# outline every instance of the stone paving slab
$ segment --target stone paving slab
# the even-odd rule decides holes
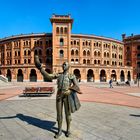
[[[72,134],[70,138],[66,138],[64,134],[58,140],[140,140],[140,109],[122,106],[111,105],[107,104],[90,102],[81,102],[81,106],[80,110],[73,114],[72,115],[72,124],[71,126],[72,130]],[[0,140],[53,140],[54,134],[57,130],[56,118],[55,99],[49,99],[38,99],[34,100],[30,99],[18,100],[4,100],[0,102]],[[65,118],[63,121],[63,130],[65,131],[66,127]]]

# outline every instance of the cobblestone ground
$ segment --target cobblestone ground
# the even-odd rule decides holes
[[[81,109],[72,115],[72,120],[71,129],[72,135],[67,139],[64,134],[58,140],[140,140],[140,91],[137,86],[127,87],[118,87],[116,86],[112,89],[108,88],[108,84],[80,83],[80,87],[84,94],[78,95],[81,102]],[[54,86],[56,90],[56,84],[52,83],[36,82],[38,83],[8,83],[6,84],[0,83],[0,140],[53,140],[54,134],[57,130],[56,117],[55,100],[56,92],[50,97],[23,97],[21,96],[25,87],[28,86]],[[64,115],[63,127],[64,133],[66,128],[65,117]]]
[[[73,114],[72,115],[72,123],[71,127],[72,131],[70,138],[66,138],[64,134],[58,139],[63,140],[140,140],[140,109],[128,107],[120,106],[105,104],[90,102],[81,102],[82,106],[81,106],[80,110]],[[57,130],[56,118],[55,103],[55,99],[27,99],[23,100],[5,100],[0,102],[0,140],[53,140],[54,134]],[[65,120],[63,122],[63,130],[65,131],[66,127]]]

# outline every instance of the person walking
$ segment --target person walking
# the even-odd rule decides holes
[[[113,80],[111,78],[109,82],[110,88],[113,88],[113,84],[112,86],[113,83]]]

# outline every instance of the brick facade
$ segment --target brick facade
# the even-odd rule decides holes
[[[124,48],[125,55],[124,60],[124,64],[127,66],[132,66],[133,68],[133,78],[135,82],[138,78],[138,76],[140,80],[140,35],[133,35],[133,34],[130,36],[126,37],[124,33],[123,35],[122,38],[123,36]]]
[[[52,33],[32,34],[23,35],[19,35],[1,39],[0,42],[0,61],[1,65],[0,69],[0,73],[8,77],[9,81],[34,81],[45,80],[40,73],[35,67],[34,62],[34,54],[38,55],[43,66],[48,72],[61,72],[61,66],[64,61],[68,61],[70,64],[70,72],[75,74],[78,79],[83,81],[102,82],[107,82],[112,76],[115,81],[120,81],[133,80],[133,68],[130,66],[126,66],[125,61],[124,54],[125,52],[124,47],[124,43],[120,41],[114,39],[98,36],[92,35],[76,34],[72,34],[71,32],[73,20],[69,15],[53,15],[50,20],[53,28]]]

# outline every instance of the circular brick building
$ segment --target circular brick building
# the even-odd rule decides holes
[[[125,51],[124,60],[124,64],[127,66],[132,66],[133,68],[133,77],[134,81],[136,81],[140,79],[140,35],[134,35],[132,34],[131,36],[127,36],[127,38],[125,34],[123,34],[122,37],[123,37],[124,47],[124,53]]]
[[[7,76],[9,81],[46,81],[35,67],[34,62],[34,55],[38,55],[42,64],[46,71],[50,73],[55,72],[61,72],[61,66],[64,61],[68,61],[70,64],[70,72],[75,74],[78,80],[84,81],[95,82],[107,82],[111,77],[115,81],[120,81],[133,80],[133,68],[130,66],[126,66],[124,62],[124,43],[118,40],[110,38],[92,35],[76,34],[72,34],[71,32],[73,20],[69,15],[53,15],[50,20],[52,24],[52,33],[28,34],[27,35],[23,34],[0,39],[0,74]]]

